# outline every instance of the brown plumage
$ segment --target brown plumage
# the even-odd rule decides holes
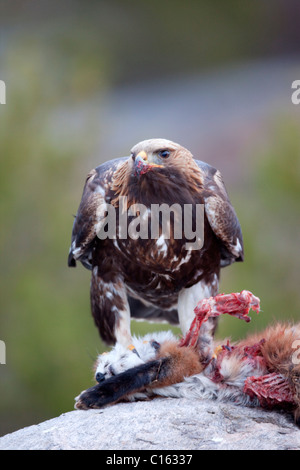
[[[184,334],[188,329],[193,316],[192,312],[199,299],[217,294],[220,268],[243,259],[243,243],[241,229],[235,212],[230,202],[219,171],[205,163],[194,159],[189,151],[176,143],[162,139],[151,139],[140,143],[133,147],[130,156],[106,162],[90,172],[86,181],[80,205],[74,222],[68,264],[75,267],[77,259],[87,268],[92,270],[91,293],[91,307],[95,322],[104,341],[110,344],[117,341],[127,345],[131,343],[130,317],[157,321],[164,320],[174,324],[179,324]],[[133,238],[129,236],[123,237],[120,227],[120,220],[125,211],[135,204],[142,204],[147,210],[142,215],[146,221],[148,237]],[[191,205],[191,229],[195,232],[197,222],[196,205],[204,205],[204,218],[203,223],[204,243],[200,249],[186,249],[191,240],[185,229],[185,205]],[[165,235],[162,222],[159,218],[159,232],[155,238],[150,232],[153,205],[170,207],[175,204],[177,209],[170,215],[170,238]],[[99,239],[99,233],[105,231],[106,215],[112,207],[116,211],[116,238]],[[181,236],[177,238],[175,225],[179,221],[182,227]],[[133,215],[128,214],[128,228],[134,219]]]

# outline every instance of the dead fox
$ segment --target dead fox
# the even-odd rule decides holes
[[[250,322],[248,314],[251,308],[258,313],[261,301],[249,291],[243,291],[239,293],[223,294],[201,300],[195,309],[195,317],[187,334],[181,339],[176,338],[171,332],[162,332],[149,334],[142,338],[134,337],[132,347],[128,349],[118,344],[108,353],[99,356],[95,366],[95,376],[98,384],[81,393],[76,399],[75,407],[79,409],[98,408],[123,400],[147,399],[157,396],[213,399],[223,401],[231,401],[238,405],[251,406],[259,406],[270,409],[281,408],[293,413],[296,423],[300,426],[300,324],[276,324],[267,328],[262,333],[250,335],[242,341],[233,343],[229,340],[217,341],[213,340],[212,323],[208,319],[225,313]]]

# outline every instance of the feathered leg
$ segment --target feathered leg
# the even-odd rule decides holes
[[[130,310],[127,298],[126,290],[122,278],[116,273],[112,272],[108,279],[100,275],[98,266],[94,266],[92,271],[91,288],[91,308],[95,323],[99,330],[101,338],[108,344],[114,344],[118,342],[122,344],[126,347],[130,345],[132,341],[130,329]]]

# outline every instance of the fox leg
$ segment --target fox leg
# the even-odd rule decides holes
[[[100,408],[118,401],[135,392],[142,390],[146,387],[165,379],[168,376],[170,368],[170,358],[163,358],[158,360],[154,360],[128,370],[115,376],[109,378],[103,382],[92,387],[81,393],[76,402],[75,406],[77,409]]]
[[[207,365],[213,357],[214,349],[213,332],[213,321],[219,316],[223,314],[228,314],[244,320],[247,322],[251,321],[248,315],[250,308],[259,313],[259,299],[250,292],[245,290],[239,293],[225,294],[219,294],[214,297],[203,299],[199,302],[194,310],[195,315],[190,327],[185,336],[180,342],[181,347],[195,346],[197,348],[200,360],[203,365]]]
[[[77,409],[100,408],[118,401],[127,397],[128,395],[148,389],[158,388],[181,382],[185,377],[200,373],[203,369],[197,353],[194,348],[180,348],[176,342],[165,342],[161,346],[155,359],[127,370],[100,383],[81,393],[76,402],[75,406]]]

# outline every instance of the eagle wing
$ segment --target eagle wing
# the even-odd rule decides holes
[[[229,265],[236,261],[243,261],[244,255],[242,231],[235,211],[229,199],[220,171],[201,161],[195,160],[202,173],[204,182],[203,192],[205,211],[208,221],[213,231],[221,242],[221,267]]]
[[[87,269],[92,269],[92,249],[94,240],[99,232],[108,201],[109,186],[113,176],[120,163],[124,162],[129,157],[124,157],[106,162],[91,171],[87,176],[83,191],[82,197],[73,225],[71,241],[71,245],[68,258],[68,266],[72,267],[76,267],[76,260],[80,260]]]

